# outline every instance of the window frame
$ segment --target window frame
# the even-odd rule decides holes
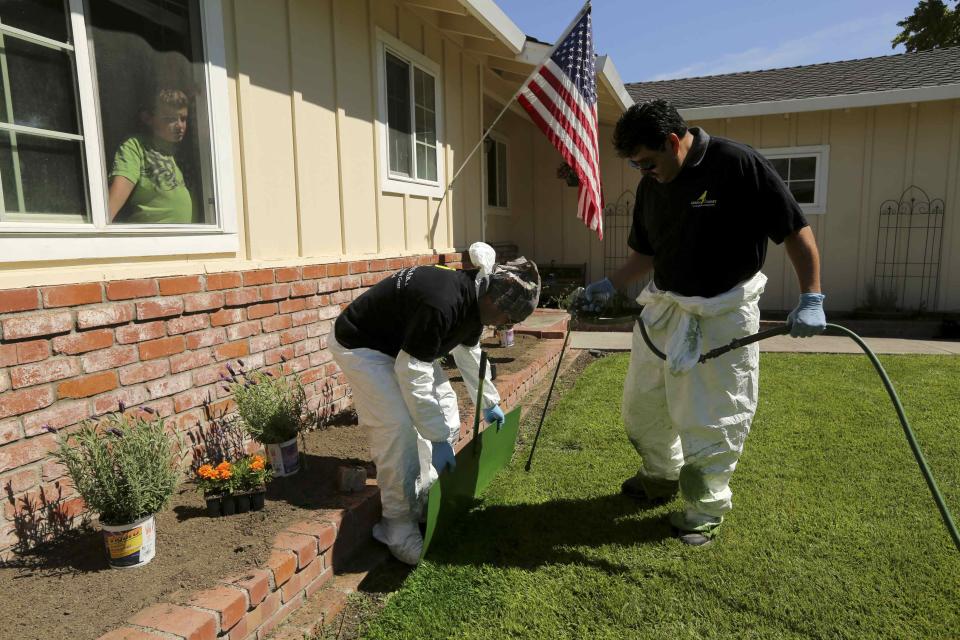
[[[443,84],[443,77],[440,64],[432,60],[378,27],[374,44],[375,50],[378,116],[376,120],[377,160],[381,191],[419,196],[441,197],[445,189],[445,163]],[[411,152],[414,177],[391,173],[390,169],[387,100],[386,52],[411,65],[410,82]],[[414,67],[433,77],[436,135],[437,181],[416,178],[416,149],[415,112]]]
[[[816,161],[816,168],[814,176],[814,202],[807,204],[798,203],[805,214],[823,214],[827,212],[827,200],[829,168],[829,145],[811,145],[803,146],[756,149],[768,160],[814,157]]]
[[[222,0],[201,0],[198,4],[204,59],[202,66],[208,92],[197,105],[205,105],[210,128],[208,143],[213,183],[210,187],[218,220],[214,224],[161,225],[111,224],[107,223],[107,167],[104,155],[95,71],[91,57],[85,0],[68,0],[73,43],[76,79],[90,221],[83,223],[0,222],[0,262],[30,262],[63,260],[221,253],[237,253],[239,247],[233,166],[233,137],[231,129]]]
[[[511,203],[509,171],[509,158],[510,146],[509,139],[505,136],[495,131],[490,131],[487,136],[495,143],[493,150],[496,154],[497,145],[502,145],[504,149],[504,155],[506,168],[505,175],[505,185],[506,205],[503,206],[490,204],[488,199],[489,193],[489,182],[490,178],[487,168],[487,150],[485,144],[483,149],[484,155],[483,169],[484,173],[484,202],[487,212],[493,215],[509,216],[511,213]],[[499,184],[497,184],[499,194]]]

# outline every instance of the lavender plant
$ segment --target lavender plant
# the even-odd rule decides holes
[[[76,489],[90,509],[99,514],[101,523],[113,525],[127,524],[160,511],[166,506],[181,478],[182,467],[174,439],[167,432],[162,418],[156,417],[146,418],[142,415],[132,416],[118,412],[109,415],[99,422],[87,422],[70,438],[58,433],[58,447],[52,454],[66,469]]]
[[[294,374],[289,379],[266,372],[245,372],[241,365],[239,369],[229,368],[231,373],[227,381],[234,398],[243,427],[254,440],[263,444],[278,444],[294,438],[302,431],[317,424],[317,415],[308,409],[306,393],[298,375]]]

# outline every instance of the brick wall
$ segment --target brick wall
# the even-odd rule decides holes
[[[194,429],[204,420],[203,401],[209,399],[215,411],[232,409],[227,391],[218,383],[227,363],[241,358],[249,368],[300,374],[313,407],[335,412],[349,406],[348,386],[326,347],[333,320],[348,303],[395,270],[409,266],[438,263],[460,268],[463,254],[453,253],[185,276],[88,283],[0,291],[0,490],[4,509],[0,515],[0,556],[18,544],[17,522],[37,526],[34,513],[50,525],[40,530],[52,530],[83,514],[84,505],[71,488],[62,468],[48,457],[57,439],[48,429],[74,431],[83,420],[117,410],[121,401],[131,412],[149,406],[182,433]]]

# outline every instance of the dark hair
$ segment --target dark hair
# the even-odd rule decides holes
[[[655,151],[663,149],[667,138],[670,132],[682,138],[688,130],[687,124],[670,102],[660,99],[632,105],[618,120],[613,136],[613,143],[619,157],[630,157],[636,154],[641,146]]]

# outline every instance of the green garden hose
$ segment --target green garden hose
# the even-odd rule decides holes
[[[904,410],[888,376],[874,353],[856,333],[842,326],[834,324],[827,324],[826,334],[831,334],[849,337],[862,349],[872,363],[883,383],[893,404],[910,447],[924,477],[946,527],[956,547],[960,552],[960,534],[943,497],[926,462],[907,419]],[[699,362],[704,362],[735,349],[773,336],[789,334],[790,326],[783,325],[775,328],[735,340],[728,344],[701,355]],[[643,322],[638,315],[637,319],[644,341],[650,350],[661,359],[665,359],[666,355],[655,347],[648,336]]]

